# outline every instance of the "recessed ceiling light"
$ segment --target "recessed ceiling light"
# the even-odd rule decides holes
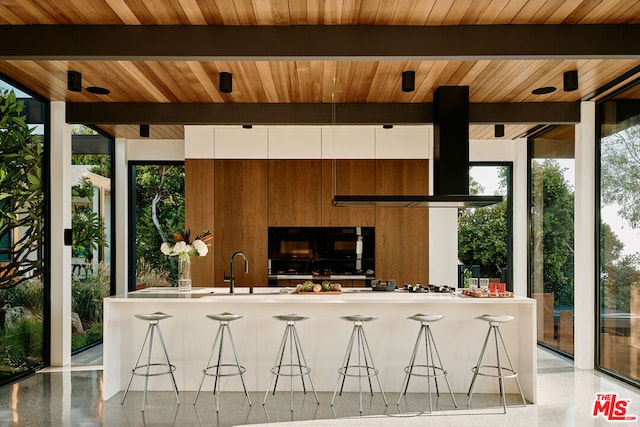
[[[548,86],[544,87],[542,87],[532,90],[532,94],[537,95],[548,94],[553,92],[556,91],[556,87]]]
[[[87,87],[86,90],[91,93],[99,95],[106,95],[110,94],[110,90],[105,88],[93,86],[89,86],[91,87]]]

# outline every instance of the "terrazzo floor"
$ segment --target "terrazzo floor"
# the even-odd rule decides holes
[[[617,393],[619,399],[630,400],[626,414],[640,416],[640,390],[595,371],[574,369],[571,361],[541,348],[537,350],[538,364],[538,401],[536,405],[519,406],[518,395],[509,396],[508,414],[502,414],[498,395],[474,395],[472,409],[466,407],[466,397],[461,394],[455,396],[460,404],[458,408],[453,407],[450,397],[444,392],[434,403],[434,412],[429,414],[425,412],[429,402],[424,394],[411,393],[397,406],[398,393],[386,393],[389,406],[385,406],[379,393],[364,398],[363,415],[358,414],[358,393],[347,393],[337,398],[334,407],[330,406],[332,393],[319,393],[320,405],[316,404],[312,394],[296,393],[294,397],[294,412],[289,411],[289,394],[283,391],[269,397],[266,407],[261,404],[265,393],[250,393],[253,405],[249,406],[242,393],[222,391],[220,411],[216,414],[214,400],[210,393],[202,394],[196,406],[192,405],[195,392],[180,392],[181,405],[177,405],[172,392],[149,392],[147,411],[141,413],[142,392],[131,392],[124,405],[120,403],[122,392],[104,403],[101,398],[102,374],[98,347],[93,355],[76,356],[70,368],[48,369],[12,384],[0,387],[0,426],[235,426],[239,425],[324,426],[570,426],[638,425],[640,422],[609,421],[603,416],[592,417],[595,393]]]

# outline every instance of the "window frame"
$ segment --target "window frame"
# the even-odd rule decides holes
[[[138,166],[145,166],[168,165],[185,166],[185,161],[175,160],[137,160],[133,161],[129,161],[127,166],[128,210],[127,214],[128,226],[128,231],[127,235],[128,239],[127,245],[128,249],[127,260],[129,267],[127,270],[127,287],[126,292],[132,292],[136,290],[136,271],[137,267],[136,252],[136,222],[137,218],[136,213],[136,181],[135,168]]]
[[[513,248],[514,244],[513,215],[513,181],[514,161],[469,161],[469,168],[476,167],[506,167],[508,171],[506,195],[507,193],[507,208],[506,210],[507,218],[507,290],[513,291]]]

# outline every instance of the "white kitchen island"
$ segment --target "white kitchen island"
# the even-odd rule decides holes
[[[513,298],[475,298],[458,295],[394,292],[373,292],[369,289],[345,289],[344,294],[281,294],[282,289],[259,287],[251,295],[248,288],[238,288],[233,296],[224,288],[194,288],[190,293],[179,293],[174,288],[137,291],[124,296],[114,296],[104,299],[104,399],[108,400],[126,387],[133,366],[140,350],[148,324],[133,317],[137,313],[166,312],[174,317],[159,322],[172,363],[176,366],[175,375],[179,391],[196,391],[219,324],[206,318],[207,314],[231,312],[245,317],[230,324],[240,361],[247,369],[244,377],[249,391],[265,391],[286,324],[271,317],[280,314],[297,313],[311,318],[296,324],[316,389],[320,391],[333,391],[353,325],[338,318],[345,315],[362,314],[378,316],[377,320],[365,323],[364,328],[385,392],[399,392],[420,324],[405,318],[417,313],[446,315],[444,319],[431,326],[454,393],[466,393],[472,377],[471,368],[475,365],[489,325],[473,318],[485,314],[502,314],[515,316],[515,321],[501,325],[501,331],[516,367],[525,396],[529,402],[536,403],[536,317],[535,300],[517,296]],[[498,380],[481,376],[477,381],[474,393],[498,393]],[[149,390],[172,390],[167,375],[149,378]],[[242,390],[239,377],[224,377],[221,390]],[[412,380],[409,391],[426,390],[426,379]],[[345,391],[357,391],[357,380],[349,378],[345,384]],[[514,380],[505,380],[507,393],[517,393]],[[133,380],[132,390],[141,390],[145,381],[138,377]],[[214,384],[210,377],[202,390],[211,390]],[[301,390],[301,382],[296,378],[293,385]],[[280,386],[279,390],[287,390],[288,384]]]

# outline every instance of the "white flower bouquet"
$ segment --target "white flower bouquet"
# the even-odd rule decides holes
[[[190,230],[185,230],[180,233],[174,234],[173,237],[174,243],[165,242],[161,245],[160,249],[163,254],[169,256],[178,256],[180,260],[187,260],[195,256],[202,257],[207,255],[208,251],[208,242],[212,239],[212,235],[208,230],[204,230],[191,242],[191,234]]]
[[[202,257],[207,255],[208,251],[208,247],[207,243],[212,239],[212,235],[208,230],[204,230],[191,241],[191,234],[190,230],[185,230],[180,233],[173,235],[173,243],[166,242],[162,243],[160,249],[163,254],[169,256],[178,256],[178,287],[180,292],[186,292],[191,290],[191,257]]]

